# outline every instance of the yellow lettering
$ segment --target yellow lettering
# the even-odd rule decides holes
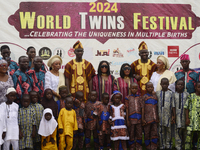
[[[45,17],[43,15],[39,15],[37,18],[37,28],[39,29],[43,29],[45,26]]]
[[[147,16],[143,16],[142,19],[143,29],[148,29],[150,28],[146,27],[146,25],[148,22],[146,19],[149,17]]]
[[[69,29],[71,26],[71,17],[67,15],[64,15],[63,18],[63,29]]]
[[[154,16],[150,17],[150,19],[151,24],[150,25],[150,29],[154,30],[157,29],[157,24],[154,22],[158,20],[157,19],[155,16]]]
[[[138,29],[138,22],[142,21],[139,19],[138,18],[139,15],[141,15],[141,13],[134,13],[133,15],[133,19],[134,23],[133,21],[133,27],[134,29]]]
[[[170,17],[171,26],[172,30],[176,30],[177,29],[178,17]]]
[[[166,30],[169,30],[169,17],[166,17],[165,21],[166,19],[165,23],[166,21]]]
[[[194,30],[194,28],[192,26],[192,17],[188,17],[188,29],[190,30]]]
[[[160,29],[163,30],[163,21],[164,17],[160,16],[158,16],[158,18],[160,21]]]
[[[20,18],[21,29],[26,29],[26,25],[28,24],[28,29],[33,29],[34,25],[34,23],[36,12],[32,12],[32,15],[30,15],[30,12],[25,12],[25,16],[24,13],[24,12],[19,12]]]
[[[185,17],[181,17],[180,20],[180,24],[179,29],[181,30],[185,29],[183,30],[187,30],[187,26]]]
[[[54,17],[51,15],[47,15],[46,18],[46,29],[54,29],[54,25],[53,20],[54,22]]]
[[[56,25],[55,24],[56,28],[55,26],[56,29],[61,29],[63,28],[59,26],[59,15],[56,15],[55,23]]]

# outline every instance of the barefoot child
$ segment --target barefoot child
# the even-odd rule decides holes
[[[134,150],[135,148],[138,150],[142,150],[142,114],[144,110],[143,109],[143,102],[141,96],[137,94],[138,88],[138,84],[136,83],[132,83],[130,86],[131,95],[130,95],[125,98],[126,113],[126,119],[129,132],[130,138],[129,142],[130,150]]]
[[[158,145],[158,133],[157,128],[159,120],[158,117],[158,101],[157,97],[155,93],[153,93],[154,89],[153,84],[154,83],[148,82],[146,84],[146,91],[147,93],[143,96],[144,110],[144,120],[141,122],[143,122],[145,145],[147,150],[156,150]]]
[[[56,133],[57,135],[57,124],[56,120],[55,120],[51,109],[50,108],[46,108],[43,113],[43,116],[41,121],[40,124],[38,132],[38,134],[42,136],[41,145],[41,149],[44,150],[57,150]]]

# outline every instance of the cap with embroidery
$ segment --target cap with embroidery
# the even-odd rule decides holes
[[[77,49],[83,49],[82,43],[79,41],[77,41],[73,46],[74,50]]]
[[[140,50],[148,50],[148,48],[145,42],[143,41],[142,41],[139,46],[138,48],[140,52]]]
[[[180,56],[180,60],[190,60],[189,55],[187,54],[183,54]]]

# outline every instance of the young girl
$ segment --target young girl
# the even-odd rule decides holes
[[[110,106],[109,111],[110,115],[110,119],[109,121],[111,125],[111,140],[114,141],[114,146],[115,150],[125,150],[127,149],[126,144],[126,140],[129,140],[128,133],[127,134],[127,129],[125,121],[125,106],[122,102],[121,104],[122,96],[122,94],[118,91],[114,91],[112,96],[111,97],[113,103],[114,104]]]
[[[8,150],[10,149],[10,145],[12,144],[13,150],[18,150],[19,148],[18,141],[19,143],[19,134],[18,117],[18,112],[19,106],[15,103],[14,102],[16,98],[16,94],[17,94],[15,89],[13,88],[8,88],[6,93],[7,101],[1,104],[5,106],[6,110],[6,131],[7,129],[5,140],[4,146],[4,150]]]
[[[57,150],[56,133],[57,135],[57,123],[53,116],[52,110],[50,108],[46,108],[43,113],[43,116],[41,121],[40,124],[38,132],[38,134],[42,136],[41,145],[41,149],[44,150]]]
[[[61,136],[62,137],[64,136],[65,138],[61,140],[61,138],[59,144],[59,149],[62,150],[66,147],[66,150],[71,150],[73,146],[73,137],[74,133],[72,133],[76,130],[78,130],[78,128],[76,116],[76,112],[72,109],[73,105],[73,101],[72,97],[67,97],[66,99],[65,108],[62,108],[59,114],[58,121],[58,125],[59,133]],[[62,135],[63,134],[65,135]]]
[[[198,81],[195,86],[195,88],[196,92],[189,95],[185,104],[184,107],[186,110],[186,117],[187,133],[185,143],[185,150],[190,150],[192,149],[191,144],[192,146],[193,135],[198,133],[199,134],[200,129],[200,111],[199,106],[200,108],[200,81]],[[195,141],[196,144],[197,141]],[[198,138],[199,136],[198,134]],[[194,139],[196,140],[198,139]]]
[[[42,103],[41,103],[44,108],[44,109],[49,108],[52,110],[53,114],[53,115],[55,118],[56,120],[58,117],[58,106],[56,102],[55,102],[53,97],[53,93],[51,89],[47,89],[44,91],[44,95],[43,98]]]
[[[19,148],[20,150],[33,149],[33,138],[35,137],[36,133],[36,126],[35,111],[30,105],[30,95],[26,94],[25,94],[22,96],[21,103],[23,107],[19,109],[18,117],[19,131]]]

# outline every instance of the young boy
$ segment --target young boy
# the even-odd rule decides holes
[[[85,118],[84,116],[85,120],[85,139],[86,149],[89,150],[90,150],[91,146],[90,145],[91,133],[93,133],[94,143],[95,149],[98,149],[99,147],[98,141],[97,124],[97,118],[93,116],[93,112],[95,112],[97,107],[100,103],[99,101],[96,101],[97,97],[97,95],[96,91],[91,91],[89,95],[89,101],[86,103],[85,108]]]
[[[97,107],[97,111],[98,117],[97,125],[99,132],[99,140],[100,148],[98,149],[103,150],[104,146],[104,142],[105,144],[106,142],[108,149],[111,149],[111,144],[110,135],[111,131],[110,129],[111,127],[109,123],[109,119],[110,115],[109,110],[108,106],[109,108],[108,102],[109,104],[109,94],[107,93],[103,93],[102,96],[102,103]]]
[[[34,59],[36,56],[36,51],[34,47],[31,46],[27,48],[27,50],[26,54],[28,55],[29,61],[28,70],[33,69],[35,67],[34,64]],[[45,68],[43,63],[42,62],[41,70],[45,72],[46,72]]]
[[[138,84],[136,83],[132,83],[130,86],[131,95],[130,95],[125,98],[126,114],[127,112],[126,119],[128,128],[130,132],[129,136],[130,136],[129,144],[130,148],[130,150],[134,150],[135,148],[139,150],[142,150],[142,123],[141,125],[142,118],[142,114],[144,110],[143,109],[143,105],[142,101],[141,96],[140,96],[136,94],[138,90]]]
[[[59,94],[61,97],[62,98],[57,101],[56,102],[58,106],[58,115],[60,111],[62,108],[65,108],[65,100],[68,95],[68,90],[67,86],[60,86],[59,89]]]
[[[158,100],[158,107],[159,123],[159,133],[160,145],[160,149],[171,149],[171,122],[175,121],[174,120],[174,118],[172,115],[172,103],[173,105],[172,98],[172,93],[169,89],[168,91],[169,81],[167,78],[162,78],[161,81],[160,86],[161,84],[162,89],[161,91],[157,91],[156,93]]]
[[[13,88],[8,88],[6,93],[7,101],[1,104],[6,108],[6,136],[4,140],[5,140],[3,147],[4,150],[9,150],[10,148],[10,144],[12,144],[12,146],[13,150],[18,150],[19,148],[19,143],[18,145],[19,139],[19,134],[18,117],[18,112],[19,106],[15,103],[14,102],[16,98],[16,90]]]
[[[80,101],[78,103],[74,101],[73,104],[73,109],[75,110],[76,114],[77,121],[78,125],[78,130],[77,134],[74,135],[73,142],[73,150],[77,149],[76,148],[77,141],[78,143],[79,147],[78,145],[79,150],[82,150],[83,149],[84,141],[83,139],[84,135],[84,111],[85,107],[84,98],[83,92],[79,91],[77,91],[75,95],[76,96],[75,98]]]
[[[43,111],[44,109],[42,105],[38,103],[39,96],[37,92],[35,91],[30,91],[29,93],[31,101],[31,102],[30,106],[35,110],[36,126],[36,136],[33,140],[33,144],[34,150],[40,150],[41,148],[41,139],[39,133],[38,135],[38,131],[40,123],[41,120],[43,115]]]
[[[19,60],[19,64],[20,68],[13,74],[12,79],[13,77],[14,88],[15,88],[18,95],[17,97],[18,99],[18,103],[20,98],[21,99],[23,94],[28,94],[32,89],[32,85],[33,81],[32,80],[28,75],[26,71],[27,71],[28,67],[28,57],[24,56],[20,56],[18,60]]]
[[[19,109],[18,117],[19,131],[19,148],[20,150],[33,149],[33,138],[35,138],[36,132],[36,122],[35,111],[30,105],[31,100],[30,99],[30,95],[26,94],[23,94],[21,100],[22,108]]]
[[[154,89],[153,84],[154,83],[148,82],[146,84],[146,92],[148,93],[143,96],[144,112],[142,119],[143,126],[144,130],[144,136],[146,149],[151,150],[155,150],[157,149],[158,141],[157,125],[158,123],[158,103],[157,96],[154,94],[153,93]]]
[[[183,80],[182,79],[178,79],[180,80],[177,80],[175,84],[176,84],[176,91],[177,92],[173,93],[173,99],[175,110],[175,122],[176,120],[175,129],[175,146],[177,150],[179,150],[184,149],[186,133],[185,122],[185,111],[184,106],[186,102],[187,98],[189,94],[190,93],[185,92],[184,89],[184,84],[185,84]]]
[[[195,86],[195,88],[196,92],[189,95],[186,102],[184,107],[186,110],[186,119],[187,133],[185,143],[185,150],[190,150],[192,149],[191,144],[192,146],[192,140],[195,140],[193,141],[196,145],[197,139],[199,142],[199,137],[200,137],[199,133],[200,129],[200,111],[199,106],[200,108],[200,81],[198,81]],[[194,134],[198,134],[198,138],[193,138]],[[198,150],[200,146],[198,142],[197,145]]]
[[[42,96],[40,97],[43,98],[44,92],[45,77],[45,73],[47,73],[43,70],[41,68],[43,64],[43,61],[41,57],[40,56],[36,56],[35,58],[34,56],[33,62],[34,68],[31,69],[27,71],[27,73],[29,76],[29,77],[33,79],[33,90],[37,92],[40,92],[38,93]]]
[[[78,128],[76,117],[76,114],[74,110],[72,109],[73,105],[73,99],[71,97],[67,97],[66,99],[65,108],[62,108],[59,114],[58,121],[58,126],[59,134],[65,134],[62,136],[66,137],[64,138],[64,142],[63,140],[59,142],[59,149],[62,150],[66,147],[66,150],[71,150],[73,146],[73,139],[74,131],[79,129]]]

